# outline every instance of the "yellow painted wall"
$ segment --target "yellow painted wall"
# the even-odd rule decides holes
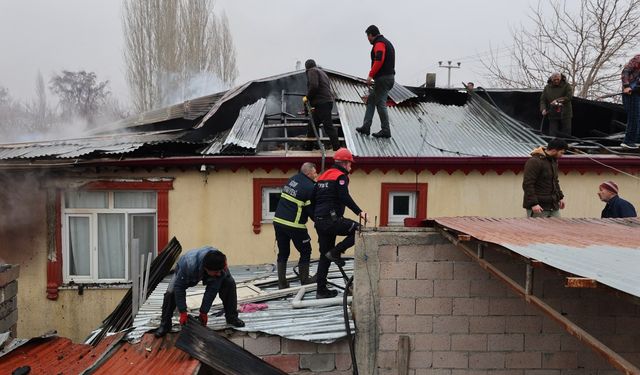
[[[46,234],[45,191],[39,188],[43,176],[33,176],[28,178],[0,178],[3,187],[0,191],[0,261],[21,265],[18,302],[19,314],[18,332],[22,338],[39,335],[50,329],[56,329],[62,335],[78,341],[83,339],[113,310],[124,294],[125,290],[85,290],[81,297],[76,290],[62,290],[57,301],[46,300],[46,259],[47,253]],[[174,188],[169,194],[169,236],[176,236],[187,250],[207,244],[218,247],[229,255],[230,264],[275,263],[276,249],[272,224],[262,224],[262,233],[254,235],[252,225],[252,178],[285,178],[294,172],[273,171],[269,173],[259,170],[252,172],[242,169],[234,173],[230,171],[215,171],[210,173],[205,184],[202,174],[195,170],[187,171],[99,174],[96,178],[175,177]],[[435,175],[424,171],[418,177],[418,183],[428,183],[428,217],[466,215],[504,217],[523,217],[521,184],[522,176],[509,172],[499,175],[491,172],[484,175],[474,172],[469,174],[440,172]],[[560,182],[566,197],[567,209],[563,211],[563,217],[599,217],[603,205],[596,196],[597,187],[602,180],[613,179],[620,185],[621,196],[640,208],[640,181],[623,175],[571,173],[560,177]],[[350,188],[356,202],[373,217],[379,217],[381,182],[416,182],[416,173],[379,172],[368,173],[356,172],[352,175]],[[310,222],[309,226],[313,244],[313,257],[317,257],[317,238]],[[292,248],[293,259],[297,258],[297,252]]]

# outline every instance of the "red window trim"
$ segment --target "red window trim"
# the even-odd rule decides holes
[[[389,218],[389,195],[393,192],[417,192],[417,205],[416,214],[418,219],[426,219],[427,215],[427,199],[428,183],[382,183],[381,186],[380,223],[381,226],[387,226]]]
[[[159,181],[147,180],[140,181],[95,181],[89,182],[82,187],[82,189],[94,191],[99,190],[145,190],[156,191],[157,195],[157,248],[159,253],[165,247],[169,240],[168,221],[169,208],[168,201],[168,191],[173,189],[173,180],[163,180]],[[51,300],[57,300],[59,293],[59,288],[62,284],[63,279],[62,270],[62,190],[57,190],[55,197],[56,200],[55,205],[56,216],[55,221],[55,257],[49,257],[47,264],[47,286],[46,290],[47,298]]]
[[[277,187],[279,188],[283,186],[288,182],[288,178],[253,178],[253,220],[252,225],[254,234],[258,234],[261,233],[262,217],[262,192],[263,188],[273,187]]]

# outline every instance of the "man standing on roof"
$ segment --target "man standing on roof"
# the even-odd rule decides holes
[[[546,148],[541,146],[535,149],[531,152],[531,157],[525,164],[523,175],[523,182],[522,186],[524,191],[523,207],[527,210],[527,217],[560,217],[559,209],[565,209],[564,196],[559,184],[558,173],[558,164],[557,160],[560,159],[568,148],[566,141],[557,138],[550,141]]]
[[[621,146],[625,148],[636,149],[639,147],[640,139],[640,55],[635,55],[624,67],[621,76],[623,91],[622,99],[624,107],[627,113],[627,125],[624,140]]]
[[[549,121],[549,133],[552,137],[567,136],[571,136],[572,106],[573,88],[566,80],[565,76],[557,72],[551,75],[547,82],[540,97],[540,110],[543,116],[547,116]]]
[[[335,290],[330,290],[326,287],[328,270],[332,260],[338,263],[342,262],[340,258],[342,253],[354,245],[356,230],[360,227],[357,222],[343,217],[346,206],[366,222],[367,214],[359,208],[350,195],[348,189],[351,166],[354,160],[350,150],[341,147],[334,155],[335,164],[318,178],[315,191],[314,200],[315,207],[314,214],[315,227],[318,233],[320,258],[316,275],[317,283],[316,298],[333,298],[339,293]],[[336,239],[337,235],[346,237],[336,245]]]
[[[381,124],[381,131],[373,134],[374,137],[381,138],[390,138],[391,136],[388,113],[386,103],[389,91],[393,88],[395,81],[395,50],[391,42],[381,35],[377,26],[371,25],[365,31],[369,41],[373,46],[371,52],[371,69],[368,75],[367,84],[370,88],[367,103],[365,115],[362,126],[355,129],[360,133],[369,136],[375,110],[377,108]]]
[[[215,298],[219,291],[223,304],[227,323],[236,327],[244,327],[244,322],[238,318],[236,284],[228,269],[226,257],[221,251],[210,246],[206,246],[188,252],[179,259],[176,266],[174,275],[167,288],[162,306],[161,324],[155,332],[155,337],[161,337],[171,330],[173,313],[177,306],[180,315],[179,321],[182,326],[188,322],[186,298],[186,289],[195,286],[201,281],[206,287],[199,311],[199,319],[202,325],[206,326],[208,321],[208,313]]]
[[[305,62],[307,81],[307,94],[303,99],[304,104],[308,101],[312,109],[310,114],[313,118],[313,122],[317,127],[321,124],[329,137],[334,151],[340,149],[340,144],[336,130],[333,124],[332,113],[334,99],[331,91],[330,80],[327,74],[317,66],[314,60],[310,59]],[[311,122],[307,132],[307,137],[315,137],[315,133],[311,127]]]
[[[599,187],[598,195],[601,201],[605,202],[606,204],[601,214],[601,218],[617,218],[636,217],[637,215],[635,208],[631,203],[618,196],[618,187],[616,183],[612,181],[604,181]]]
[[[286,277],[286,269],[290,251],[290,243],[292,242],[300,254],[298,266],[300,280],[302,284],[309,284],[309,268],[311,252],[311,240],[307,231],[306,223],[309,216],[313,217],[313,208],[312,201],[317,175],[316,168],[313,163],[305,162],[297,174],[290,178],[283,188],[278,205],[275,212],[273,222],[278,249],[277,262],[278,284],[279,289],[284,289],[289,287]]]

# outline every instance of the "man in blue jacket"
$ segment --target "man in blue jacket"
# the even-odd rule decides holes
[[[186,289],[195,286],[201,281],[206,288],[199,311],[199,320],[205,327],[208,320],[208,313],[215,298],[219,291],[224,308],[227,323],[236,327],[244,327],[244,322],[238,318],[236,284],[228,269],[226,257],[221,251],[210,246],[206,246],[188,252],[179,259],[175,268],[175,273],[169,284],[163,300],[161,322],[155,333],[156,337],[161,337],[171,330],[173,313],[177,306],[180,316],[179,321],[182,326],[188,321],[186,298]]]
[[[615,218],[636,217],[637,215],[634,206],[629,202],[623,199],[618,196],[618,187],[616,183],[612,181],[604,181],[599,187],[598,195],[601,201],[606,202],[606,204],[601,214],[601,218]]]

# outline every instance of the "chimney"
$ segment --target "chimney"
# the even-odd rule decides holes
[[[10,337],[17,338],[17,323],[18,319],[17,302],[17,298],[19,269],[19,265],[0,264],[0,335],[9,331]]]
[[[428,88],[435,88],[436,86],[436,74],[434,73],[427,73],[426,76],[425,87]]]

